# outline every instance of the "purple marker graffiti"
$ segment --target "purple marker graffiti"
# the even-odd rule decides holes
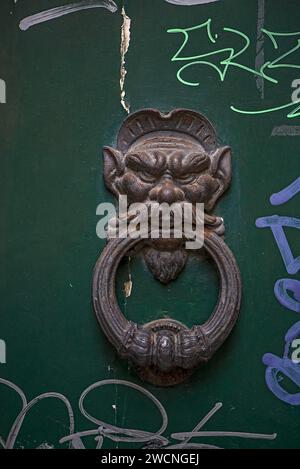
[[[283,358],[280,358],[272,354],[266,354],[263,358],[263,363],[267,366],[266,373],[266,384],[276,397],[285,402],[292,405],[300,405],[300,392],[298,393],[292,394],[288,392],[279,384],[280,380],[280,373],[282,374],[300,387],[300,368],[299,364],[295,364],[289,357],[289,351],[293,341],[300,336],[300,322],[298,322],[290,328],[285,337],[286,344]]]
[[[300,313],[300,283],[298,280],[288,279],[281,279],[276,282],[274,289],[274,292],[277,299],[283,306],[290,310],[295,312]],[[292,298],[288,293],[288,291],[292,292],[295,298]]]
[[[293,183],[283,190],[278,193],[274,194],[270,197],[270,201],[273,206],[281,205],[287,202],[300,192],[300,178],[299,176]]]
[[[289,358],[289,353],[294,341],[300,337],[300,322],[298,322],[287,331],[285,339],[286,343],[283,358],[280,358],[275,355],[268,353],[263,356],[263,363],[267,366],[265,377],[267,386],[274,395],[281,400],[291,405],[300,405],[300,392],[293,394],[285,390],[280,382],[282,382],[282,374],[300,388],[300,362],[296,362]],[[289,244],[284,232],[283,227],[290,227],[300,229],[300,220],[292,217],[280,217],[276,215],[257,219],[256,224],[257,228],[271,228],[274,237],[289,274],[296,274],[300,269],[300,257],[295,259],[292,254]],[[279,303],[289,310],[300,313],[300,281],[293,279],[280,279],[275,284],[274,293]],[[281,191],[271,196],[270,201],[272,205],[281,205],[287,202],[300,192],[300,176],[291,184]]]
[[[300,229],[300,219],[293,218],[289,217],[280,217],[276,215],[274,216],[266,217],[257,219],[256,224],[257,228],[265,228],[267,227],[271,228],[273,234],[285,264],[288,273],[292,275],[297,274],[300,269],[300,256],[296,258],[293,257],[288,241],[282,227],[288,227],[293,228]]]

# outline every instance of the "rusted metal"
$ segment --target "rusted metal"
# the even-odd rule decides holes
[[[143,325],[128,321],[120,311],[115,294],[115,278],[118,266],[123,257],[137,248],[141,249],[146,263],[155,278],[165,284],[175,279],[184,267],[189,254],[181,239],[150,239],[117,238],[109,240],[95,267],[93,286],[93,304],[99,322],[106,336],[121,356],[133,363],[142,379],[158,386],[169,386],[177,384],[187,379],[199,364],[208,361],[224,342],[230,333],[238,317],[241,299],[241,278],[235,258],[223,239],[224,229],[223,220],[212,213],[217,201],[230,185],[232,173],[230,147],[219,147],[213,125],[202,115],[192,110],[180,109],[165,114],[153,109],[146,109],[130,115],[123,124],[119,132],[116,148],[104,147],[104,180],[109,190],[116,196],[127,195],[129,204],[140,202],[147,204],[155,202],[172,204],[178,202],[205,203],[205,234],[204,249],[213,260],[218,268],[220,280],[220,289],[218,303],[210,319],[204,325],[196,325],[190,328],[173,319],[162,319]]]

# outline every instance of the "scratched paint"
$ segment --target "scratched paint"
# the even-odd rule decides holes
[[[55,19],[63,16],[68,14],[83,10],[94,8],[105,8],[113,13],[117,11],[118,8],[116,4],[113,0],[82,0],[84,1],[77,2],[47,10],[41,12],[25,18],[21,21],[19,25],[20,29],[24,31],[30,28],[35,25]]]
[[[283,375],[293,382],[300,388],[300,364],[298,360],[293,361],[293,355],[289,358],[291,348],[298,344],[300,335],[300,322],[298,322],[290,328],[285,337],[285,346],[284,353],[282,358],[270,353],[263,355],[263,363],[267,366],[265,376],[267,385],[271,392],[279,399],[291,405],[300,405],[300,392],[296,393],[291,393],[285,390],[282,383],[281,375]],[[300,219],[289,217],[281,217],[275,216],[260,218],[256,221],[257,228],[271,228],[274,237],[288,273],[292,275],[300,272],[300,257],[294,258],[283,228],[286,227],[300,229]],[[274,294],[279,303],[288,310],[293,312],[300,313],[300,281],[293,279],[287,278],[277,280],[274,287]],[[294,182],[279,192],[270,196],[270,203],[275,206],[279,206],[285,204],[300,192],[300,176]]]
[[[218,447],[202,443],[190,443],[194,437],[223,437],[264,440],[270,441],[278,438],[276,433],[269,434],[234,431],[204,431],[203,428],[222,407],[223,403],[218,403],[205,415],[191,432],[172,433],[168,439],[164,435],[168,425],[168,415],[162,403],[148,390],[132,382],[119,380],[104,380],[93,384],[85,389],[79,399],[79,409],[83,417],[95,426],[91,430],[79,431],[75,432],[73,409],[67,397],[59,393],[45,393],[28,402],[24,392],[15,384],[0,377],[0,384],[15,391],[22,403],[22,410],[18,413],[6,439],[0,436],[0,445],[4,449],[14,449],[25,418],[30,410],[43,400],[52,398],[64,403],[67,413],[69,424],[69,434],[60,438],[60,444],[69,443],[69,449],[85,449],[84,437],[95,436],[96,449],[101,449],[106,439],[116,442],[148,444],[155,441],[158,447],[177,449],[197,448],[201,449]],[[122,428],[107,423],[89,414],[85,408],[85,401],[91,393],[97,389],[112,385],[121,388],[129,388],[148,399],[159,412],[161,419],[159,428],[155,431]],[[43,447],[43,442],[38,448]]]

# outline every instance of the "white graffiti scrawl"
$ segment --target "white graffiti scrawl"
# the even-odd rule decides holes
[[[215,2],[220,0],[164,0],[167,1],[169,3],[176,4],[174,5],[190,6],[204,4]]]
[[[113,0],[82,0],[82,1],[50,9],[33,15],[25,18],[20,22],[19,26],[21,30],[26,30],[35,25],[72,13],[82,10],[94,8],[105,8],[113,13],[117,11],[118,8],[116,4]]]

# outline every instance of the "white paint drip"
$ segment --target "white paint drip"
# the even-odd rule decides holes
[[[126,14],[124,6],[122,12],[123,21],[121,29],[121,42],[120,51],[121,57],[120,80],[120,87],[121,105],[129,115],[130,111],[130,105],[126,101],[125,81],[127,72],[126,67],[126,62],[125,58],[130,46],[131,34],[130,30],[131,24],[131,19]]]
[[[21,21],[19,25],[20,29],[24,31],[35,25],[72,13],[82,10],[93,8],[105,8],[112,12],[112,13],[116,12],[118,8],[116,4],[113,0],[82,0],[82,1],[58,7],[41,12],[25,18]]]

